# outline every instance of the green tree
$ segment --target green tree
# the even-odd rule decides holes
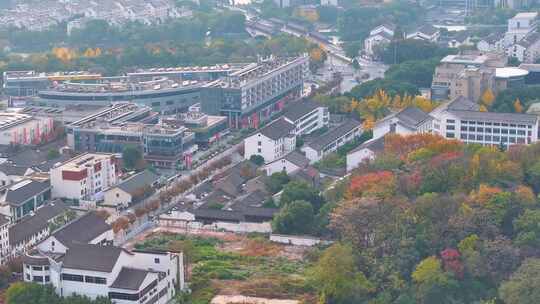
[[[340,243],[336,243],[325,250],[314,266],[308,272],[308,277],[312,285],[317,291],[319,295],[319,303],[360,303],[374,288],[362,272],[360,272],[356,266],[352,248]]]
[[[309,202],[298,200],[289,203],[282,208],[274,217],[272,224],[272,228],[274,232],[285,234],[309,234],[313,231],[314,215],[313,207]]]
[[[308,202],[312,205],[314,210],[317,212],[324,203],[324,199],[315,188],[304,182],[300,181],[292,181],[287,184],[283,189],[280,199],[280,205],[285,206],[290,203],[294,201],[302,200]]]
[[[517,218],[514,222],[514,228],[517,233],[517,235],[515,239],[515,243],[521,246],[525,246],[540,247],[540,210],[525,210],[525,212]]]
[[[263,165],[265,162],[265,160],[263,156],[254,154],[250,157],[250,161],[259,166]]]
[[[540,259],[526,259],[513,275],[499,287],[499,293],[500,297],[504,302],[506,304],[516,304],[537,303],[540,298]]]
[[[129,146],[125,147],[122,153],[122,157],[124,165],[127,169],[132,169],[136,168],[138,164],[142,159],[142,155],[141,150],[137,148],[132,146]]]
[[[274,194],[282,190],[284,185],[285,185],[291,180],[285,171],[281,172],[276,172],[271,175],[266,181],[265,184],[266,188],[270,193]]]
[[[425,259],[420,262],[412,274],[412,277],[417,286],[417,296],[419,303],[452,303],[453,297],[449,294],[448,289],[454,282],[452,278],[443,270],[441,263],[437,258],[432,256]]]

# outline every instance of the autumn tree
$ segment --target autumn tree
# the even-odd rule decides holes
[[[481,105],[483,105],[486,109],[491,107],[495,99],[495,97],[491,89],[487,88],[489,89],[485,90],[480,99]]]
[[[519,98],[518,98],[514,101],[513,105],[514,111],[517,113],[522,113],[523,111],[523,107]]]
[[[367,196],[371,196],[379,198],[387,198],[393,196],[396,190],[396,182],[394,174],[389,171],[377,171],[379,172],[370,173],[362,175],[354,176],[351,179],[350,185],[347,196],[349,198]]]
[[[412,278],[417,287],[417,299],[419,304],[438,303],[452,303],[454,299],[449,292],[450,287],[454,284],[453,280],[443,269],[440,260],[433,256],[425,259],[420,262],[412,274]]]
[[[540,259],[526,259],[523,263],[511,277],[500,286],[499,291],[500,298],[504,301],[505,304],[514,304],[537,303],[540,298]]]
[[[274,216],[272,223],[273,232],[285,234],[310,234],[313,229],[314,213],[313,206],[306,201],[298,200],[299,201],[294,201],[287,204]]]

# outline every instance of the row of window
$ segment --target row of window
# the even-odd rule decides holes
[[[105,285],[106,283],[106,278],[90,276],[86,276],[78,275],[63,273],[62,276],[62,280],[69,281],[82,282]]]
[[[513,137],[499,136],[483,135],[479,135],[463,133],[460,135],[460,139],[463,140],[486,141],[484,142],[505,143],[520,144],[531,143],[530,137],[526,139],[523,137]],[[455,138],[455,133],[447,132],[446,135],[447,138]]]
[[[490,122],[474,121],[470,121],[462,120],[459,122],[463,125],[477,125],[494,126],[511,127],[526,128],[531,129],[532,127],[531,125],[517,124],[500,123],[496,122]],[[454,124],[456,120],[451,119],[447,119],[447,123],[450,124]]]
[[[34,276],[32,277],[28,274],[26,274],[26,280],[28,281],[32,281],[37,283],[41,283],[45,282],[46,283],[50,281],[50,276]]]
[[[533,135],[531,130],[527,131],[518,129],[518,130],[513,129],[499,128],[489,128],[468,126],[462,126],[460,127],[461,131],[480,132],[498,134],[507,134],[516,135],[514,134],[525,136],[528,132],[528,136],[529,136]],[[446,129],[449,130],[455,130],[455,127],[452,125],[448,125]]]

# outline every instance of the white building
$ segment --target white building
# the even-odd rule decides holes
[[[0,145],[35,145],[48,140],[53,130],[53,122],[52,118],[40,117],[34,117],[30,115],[20,113],[8,112],[0,112]]]
[[[296,151],[292,151],[283,157],[267,164],[263,167],[269,177],[271,175],[274,173],[281,172],[286,172],[288,175],[296,171],[307,167],[310,163],[309,159],[308,159],[302,154]]]
[[[263,157],[266,163],[271,162],[294,150],[296,145],[295,125],[287,121],[283,118],[281,118],[272,122],[244,140],[244,154],[246,159],[250,159],[251,156],[258,155]]]
[[[100,153],[86,153],[52,168],[50,172],[52,191],[52,196],[56,198],[64,198],[80,200],[94,200],[96,195],[116,184],[117,182],[116,160],[114,154]]]
[[[6,218],[2,216],[0,216],[0,265],[4,264],[9,253],[9,237],[8,228],[10,223],[9,219]]]
[[[406,39],[410,39],[421,40],[432,42],[436,42],[439,40],[440,34],[440,30],[437,28],[431,25],[425,25],[420,27],[414,31],[408,34],[407,33]]]
[[[126,179],[116,185],[105,191],[104,196],[104,202],[102,206],[117,208],[126,208],[137,201],[143,199],[150,195],[154,192],[154,186],[160,177],[158,175],[148,170],[145,170]]]
[[[309,100],[305,101],[301,101],[295,102],[286,109],[283,115],[284,119],[295,126],[295,132],[296,136],[301,136],[309,134],[318,129],[329,126],[329,115],[328,108]]]
[[[392,41],[396,27],[395,25],[391,24],[382,24],[371,30],[369,35],[364,41],[364,53],[369,56],[375,56],[375,51],[377,47],[381,47],[385,44],[389,44]]]
[[[113,303],[120,304],[150,303],[161,304],[169,303],[178,290],[184,290],[184,270],[182,253],[176,253],[148,251],[129,251],[119,247],[77,243],[71,243],[64,252],[52,251],[39,245],[36,251],[25,255],[23,263],[25,281],[52,285],[57,294],[63,297],[78,294],[94,299],[99,296],[109,298]]]
[[[508,28],[506,33],[504,37],[504,46],[507,47],[517,43],[530,33],[536,31],[538,19],[538,12],[523,12],[515,15],[515,16],[508,20]]]
[[[430,132],[432,128],[432,117],[416,107],[408,107],[398,112],[391,114],[379,121],[377,121],[373,129],[373,138],[376,139],[384,136],[389,133],[393,133],[405,135],[423,132]]]
[[[517,58],[520,62],[527,63],[534,63],[540,56],[540,33],[536,32],[532,32],[516,43],[510,46],[506,50],[507,56]]]
[[[384,150],[385,137],[374,138],[369,140],[365,142],[358,147],[349,152],[346,157],[346,162],[347,172],[349,172],[356,168],[362,163],[368,161],[374,160],[377,154],[383,152]]]
[[[0,164],[0,186],[7,186],[20,181],[25,177],[30,175],[35,172],[33,169],[25,166],[18,166],[7,162]]]
[[[325,156],[333,152],[337,151],[338,148],[357,139],[362,134],[362,128],[360,123],[355,120],[349,119],[338,126],[319,136],[306,143],[301,149],[310,161],[310,163],[314,163],[320,160]]]
[[[430,114],[433,118],[433,132],[441,135],[446,138],[460,140],[466,143],[476,143],[484,145],[501,145],[506,147],[516,144],[530,144],[538,141],[538,116],[529,114],[508,113],[480,112],[477,104],[463,97],[458,97],[437,107]]]
[[[477,49],[482,52],[502,52],[505,50],[504,43],[504,38],[505,34],[503,33],[493,33],[483,38],[479,41],[477,43]]]

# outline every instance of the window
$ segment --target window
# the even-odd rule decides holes
[[[448,125],[446,129],[449,130],[455,130],[455,127],[453,125],[449,125],[449,127]]]
[[[508,131],[510,132],[509,133],[513,135],[517,134],[516,133],[516,130],[512,129]]]
[[[467,135],[462,133],[460,135],[460,139],[464,140],[465,139],[467,138]]]
[[[455,123],[455,120],[449,119],[447,119],[447,123]]]
[[[261,148],[259,148],[257,149],[258,153],[261,153],[262,152]]]
[[[461,128],[461,131],[467,131],[467,127],[465,126],[461,126],[460,130]]]
[[[160,262],[159,258],[155,258],[154,261],[156,264],[159,264]]]
[[[487,133],[491,133],[492,131],[492,129],[490,128],[485,128],[485,132]]]
[[[508,129],[501,129],[501,133],[504,134],[508,134]]]
[[[469,127],[469,131],[473,131],[473,132],[477,129],[474,127]]]
[[[37,271],[42,271],[43,270],[41,266],[32,266],[32,270]]]
[[[85,282],[90,283],[97,284],[101,284],[105,285],[106,283],[106,278],[90,276],[85,276]]]
[[[493,131],[494,134],[500,134],[501,132],[502,131],[498,128],[494,128]]]
[[[491,141],[492,139],[492,137],[490,135],[486,135],[485,138],[486,141]]]
[[[32,281],[35,282],[43,282],[43,276],[34,276]]]
[[[477,130],[477,132],[484,132],[484,128],[482,127],[478,127]]]
[[[50,280],[50,276],[45,276],[45,282],[49,282]]]
[[[29,274],[26,274],[26,280],[29,281],[31,280],[31,278]]]
[[[62,273],[62,280],[69,281],[83,282],[83,276],[81,275],[77,275],[64,273],[63,275]]]
[[[453,133],[448,133],[447,131],[446,136],[448,138],[455,138],[455,134]]]

